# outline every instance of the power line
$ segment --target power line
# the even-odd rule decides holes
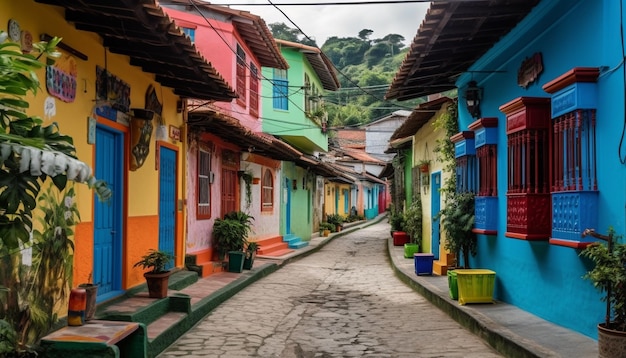
[[[317,2],[305,3],[301,2],[293,3],[281,3],[276,5],[287,6],[312,6],[335,5],[370,5],[393,4],[418,3],[427,3],[432,1],[430,0],[382,0],[378,1],[345,1],[323,2]],[[274,4],[245,3],[211,3],[214,5],[228,6],[232,5],[237,6],[269,6]],[[456,0],[459,1],[468,1],[466,0]]]
[[[323,51],[318,47],[317,48],[316,42],[311,39],[297,24],[276,5],[270,0],[266,1],[273,6],[294,26],[295,26],[298,31],[308,40],[315,45],[315,46],[323,55]],[[330,61],[334,69],[356,87],[360,89],[364,93],[380,101],[384,102],[388,102],[388,101],[375,95],[361,87],[359,84],[354,81],[338,68]],[[400,107],[408,110],[412,110],[412,108],[406,107],[401,105],[397,105]]]
[[[192,5],[197,12],[211,28],[226,45],[229,50],[237,56],[237,59],[241,59],[244,65],[248,70],[252,71],[249,64],[244,60],[246,59],[240,57],[236,50],[232,48],[230,44],[214,26],[199,8],[193,0],[189,0],[189,4]],[[283,93],[282,88],[278,88],[282,95],[284,95],[288,101],[292,103],[297,109],[304,113],[307,113],[301,107],[290,98],[288,93]],[[257,75],[259,78],[267,80],[270,83],[275,86],[274,82],[262,74],[262,69],[258,69]],[[217,21],[217,19],[213,19]]]

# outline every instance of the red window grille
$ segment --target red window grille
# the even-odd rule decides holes
[[[553,141],[554,145],[553,156],[553,174],[552,191],[585,190],[597,190],[596,161],[596,113],[595,109],[572,111],[553,119]]]
[[[479,181],[478,196],[497,196],[497,146],[494,144],[487,144],[476,149],[476,155],[478,162]]]
[[[552,97],[552,138],[551,169],[552,229],[550,243],[580,249],[591,243],[582,239],[580,234],[584,229],[598,226],[598,209],[599,201],[598,182],[596,168],[596,114],[598,91],[596,84],[600,73],[599,68],[583,67],[576,67],[547,83],[542,87]]]
[[[549,239],[551,228],[551,204],[549,188],[550,179],[549,175],[550,161],[550,98],[520,97],[500,107],[501,111],[506,114],[506,122],[508,153],[507,170],[507,230],[504,236],[527,240],[545,240]]]

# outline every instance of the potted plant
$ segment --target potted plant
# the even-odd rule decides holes
[[[615,230],[610,226],[607,235],[600,234],[591,229],[586,229],[581,236],[591,236],[606,242],[598,242],[590,245],[581,252],[581,256],[589,258],[595,264],[594,268],[586,273],[583,277],[591,281],[597,289],[606,294],[602,299],[606,304],[605,322],[598,324],[598,339],[599,357],[614,357],[611,352],[626,352],[626,244],[619,242],[622,236],[615,236]]]
[[[226,214],[223,219],[216,219],[213,226],[213,235],[215,239],[215,243],[217,247],[219,258],[223,260],[228,253],[228,267],[230,272],[242,272],[245,255],[244,248],[247,243],[247,237],[251,230],[251,225],[254,218],[246,213],[241,211],[234,211]]]
[[[330,232],[334,229],[333,225],[327,222],[321,222],[319,228],[320,226],[320,235],[325,237],[329,236]]]
[[[391,228],[390,233],[393,238],[393,233],[397,231],[404,231],[404,220],[405,218],[403,213],[397,210],[393,207],[392,206],[390,213],[389,221]]]
[[[445,249],[457,256],[457,267],[470,268],[469,261],[469,256],[476,256],[477,240],[476,235],[472,230],[475,221],[474,204],[474,194],[470,192],[458,193],[449,193],[446,199],[445,207],[435,216],[435,220],[441,218],[443,227],[445,231]],[[458,257],[463,257],[463,266],[459,266]]]
[[[149,297],[154,298],[162,298],[167,296],[168,284],[169,276],[171,275],[171,271],[165,269],[166,266],[174,257],[168,252],[152,249],[140,259],[134,265],[134,267],[142,267],[144,270],[149,268],[149,271],[144,273],[149,291]]]
[[[257,242],[253,241],[249,241],[247,244],[245,251],[245,257],[244,261],[243,268],[248,270],[252,269],[253,263],[256,256],[257,251],[260,246]]]
[[[430,172],[429,171],[430,160],[425,159],[421,159],[417,164],[418,169],[419,168],[421,172],[426,173]]]
[[[423,229],[422,220],[422,208],[421,197],[418,195],[411,205],[404,214],[404,221],[405,231],[409,237],[409,242],[404,245],[404,258],[413,258],[415,253],[419,252],[419,249],[422,237],[422,227]]]
[[[327,216],[327,222],[332,225],[333,225],[336,232],[338,232],[342,230],[344,220],[342,216],[338,214],[330,214],[328,215]]]
[[[476,235],[472,230],[475,221],[474,202],[474,194],[469,192],[463,193],[449,192],[446,198],[445,207],[435,216],[435,220],[441,218],[442,224],[445,231],[445,241],[444,248],[453,254],[456,260],[455,267],[460,268],[469,268],[469,257],[476,255],[477,240]],[[448,270],[447,274],[448,278],[449,291],[451,299],[458,299],[458,285],[457,272],[453,270]],[[459,257],[463,257],[463,267],[459,263]],[[488,285],[491,281],[485,280]]]

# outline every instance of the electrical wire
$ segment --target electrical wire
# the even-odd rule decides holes
[[[357,83],[347,76],[344,72],[339,69],[331,62],[330,62],[333,68],[347,80],[353,85],[357,88],[359,88],[363,93],[368,95],[380,101],[384,102],[388,102],[388,100],[379,97],[366,90]],[[294,26],[295,26],[298,31],[308,40],[312,43],[316,44],[290,17],[276,5],[270,0],[267,0],[269,4],[270,4],[275,8]],[[399,106],[408,110],[412,110],[412,108],[400,105]],[[320,52],[326,56],[321,49],[315,45],[315,46]]]
[[[375,0],[373,1],[345,1],[323,2],[311,2],[309,3],[303,2],[285,3],[277,4],[283,6],[312,6],[335,5],[370,5],[393,4],[418,3],[424,3],[433,1],[431,0]],[[249,3],[239,3],[235,4],[229,3],[212,3],[213,5],[228,6],[232,5],[239,6],[269,6],[269,4]],[[471,0],[455,0],[458,1],[473,1]],[[450,1],[454,3],[454,0]],[[473,0],[478,1],[480,0]]]
[[[229,50],[239,59],[241,60],[246,68],[251,71],[250,65],[245,61],[245,59],[240,57],[236,50],[232,48],[230,44],[223,36],[213,25],[200,9],[197,5],[193,0],[189,0],[189,3],[204,20],[218,36],[226,45]],[[304,113],[307,111],[304,110],[289,98],[287,93],[282,93],[287,99],[290,102],[299,110]],[[273,81],[263,75],[260,69],[257,73],[258,78],[264,79],[269,82],[273,85],[275,85]],[[280,86],[278,89],[281,90]]]
[[[624,146],[624,137],[626,134],[626,62],[623,61],[626,59],[626,53],[624,50],[624,17],[623,6],[624,0],[620,0],[619,5],[620,20],[619,25],[619,31],[622,49],[622,57],[623,71],[624,99],[623,103],[624,107],[624,122],[622,126],[622,134],[619,140],[619,144],[617,147],[617,154],[619,161],[622,165],[626,164],[626,154],[622,157],[622,149]]]

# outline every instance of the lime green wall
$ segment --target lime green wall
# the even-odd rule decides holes
[[[412,148],[410,149],[404,150],[403,154],[405,158],[404,163],[404,170],[405,176],[404,174],[405,186],[405,199],[406,207],[412,203],[413,193],[413,186],[412,184],[413,180],[412,175],[413,159]]]
[[[310,154],[314,151],[328,151],[327,135],[323,133],[320,126],[309,119],[305,115],[305,90],[299,87],[304,86],[305,73],[309,75],[310,82],[319,89],[323,88],[319,79],[310,64],[299,50],[282,46],[281,51],[290,66],[288,70],[289,99],[288,110],[273,109],[273,84],[266,79],[273,80],[273,68],[263,68],[262,93],[262,128],[264,132],[280,136],[301,150]]]

